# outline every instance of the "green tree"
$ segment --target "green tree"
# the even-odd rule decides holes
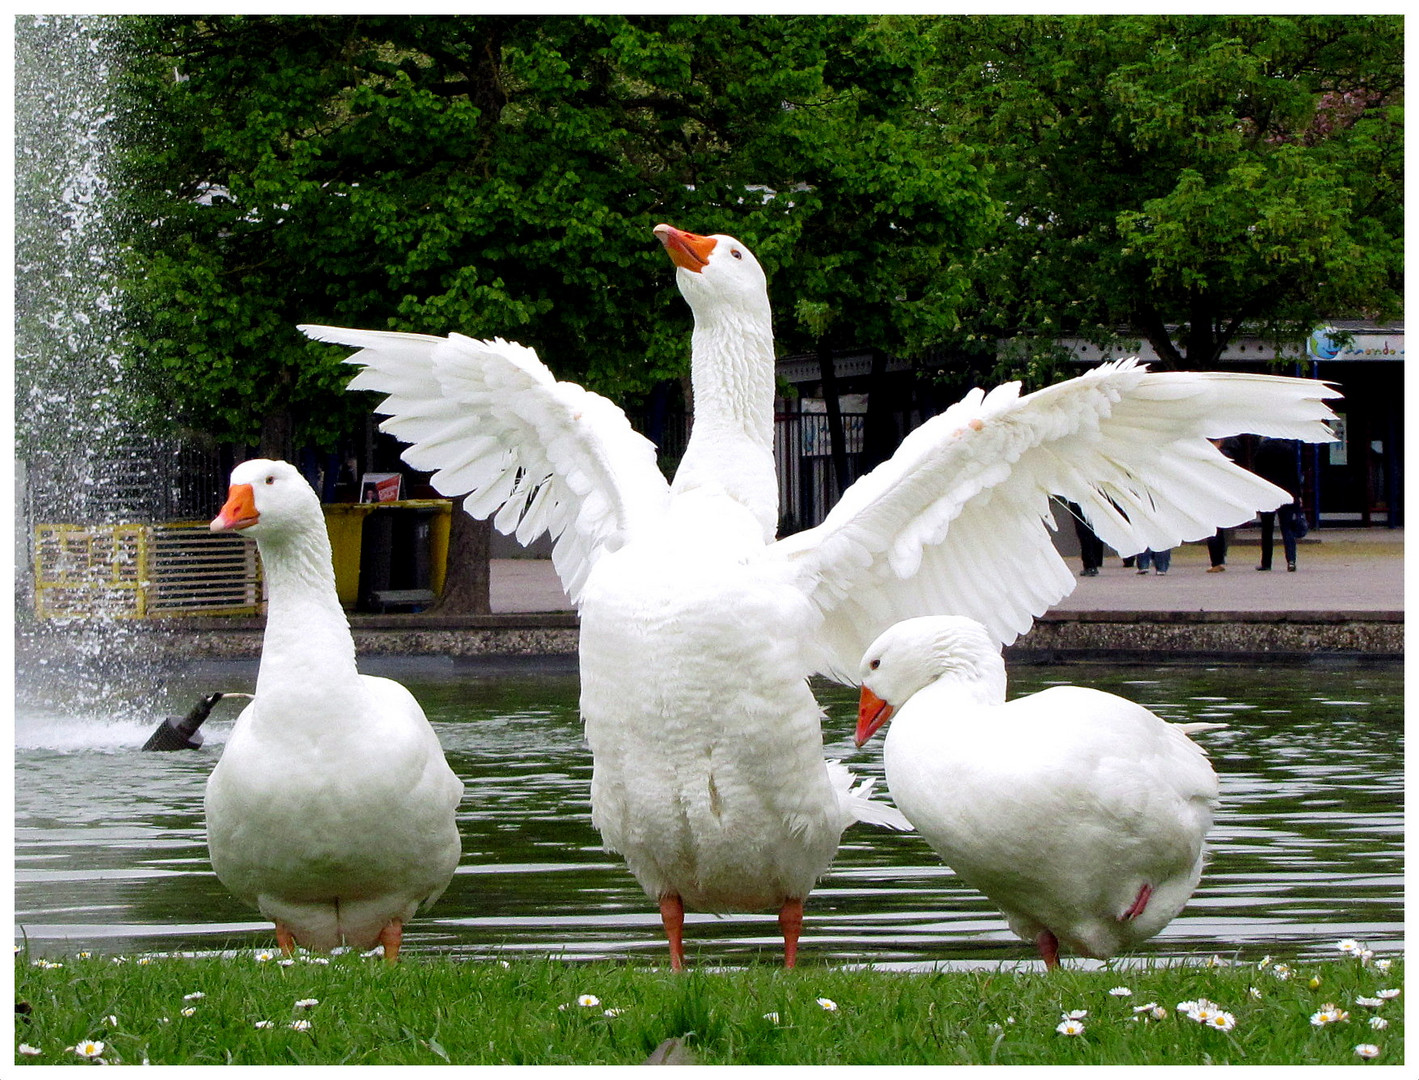
[[[1208,367],[1242,328],[1294,343],[1326,319],[1347,315],[1390,316],[1399,311],[1402,283],[1402,19],[1397,16],[1075,16],[944,19],[932,24],[940,80],[935,89],[944,120],[992,147],[993,192],[1008,208],[997,236],[977,251],[972,265],[980,312],[967,331],[977,342],[1016,338],[1010,366],[1042,380],[1049,374],[1049,342],[1062,333],[1080,334],[1101,344],[1118,344],[1119,337],[1148,340],[1167,366]]]
[[[129,167],[136,208],[131,283],[138,365],[158,412],[224,441],[260,443],[270,454],[332,441],[370,404],[340,390],[348,375],[328,348],[307,344],[292,328],[301,320],[515,338],[533,346],[558,373],[623,400],[685,371],[688,317],[649,229],[661,219],[701,232],[734,231],[761,254],[781,299],[780,335],[793,342],[839,333],[895,350],[913,345],[950,320],[963,283],[932,271],[985,205],[978,182],[961,156],[921,159],[929,129],[913,117],[916,55],[861,17],[224,17],[140,17],[129,22],[138,58],[128,80],[138,122]]]

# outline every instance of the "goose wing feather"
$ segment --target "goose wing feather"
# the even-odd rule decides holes
[[[603,551],[619,548],[649,517],[663,512],[669,488],[657,465],[655,445],[634,431],[623,412],[609,400],[574,384],[557,381],[531,348],[501,339],[480,340],[453,333],[446,337],[303,324],[300,329],[315,340],[357,348],[346,362],[363,366],[348,388],[384,392],[381,429],[409,444],[402,456],[415,469],[432,472],[432,486],[448,497],[466,496],[464,509],[477,519],[492,517],[495,527],[526,545],[545,533],[553,539],[553,563],[569,596],[577,603],[588,572]]]
[[[1016,382],[984,394],[978,390],[906,436],[894,456],[852,485],[819,526],[780,540],[772,548],[824,618],[818,671],[852,684],[865,646],[892,623],[922,614],[964,614],[984,623],[1002,644],[1011,642],[1074,587],[1075,579],[1051,540],[1050,496],[1076,502],[1102,540],[1123,554],[1200,539],[1287,500],[1286,492],[1232,463],[1207,440],[1245,432],[1317,442],[1333,439],[1324,421],[1334,416],[1323,400],[1339,394],[1314,380],[1213,372],[1150,372],[1135,360],[1122,360],[1022,397]]]

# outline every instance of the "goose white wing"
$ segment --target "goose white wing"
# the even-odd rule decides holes
[[[622,411],[607,399],[574,384],[557,381],[530,348],[500,339],[478,340],[454,333],[446,337],[304,325],[298,328],[316,340],[358,348],[347,362],[364,366],[348,388],[387,393],[378,410],[387,415],[380,428],[409,444],[402,457],[414,468],[433,473],[431,484],[447,497],[468,496],[463,507],[475,518],[493,517],[494,527],[527,545],[545,532],[553,538],[553,563],[569,596],[577,602],[590,568],[603,551],[615,550],[650,516],[662,513],[669,488],[657,465],[654,444],[634,431]]]
[[[1103,541],[1124,554],[1200,539],[1286,501],[1287,493],[1232,463],[1206,440],[1245,432],[1321,443],[1333,438],[1324,421],[1334,415],[1322,400],[1339,394],[1316,381],[1235,373],[1153,372],[1125,359],[1021,398],[1018,384],[1006,384],[986,395],[978,390],[909,434],[892,457],[849,488],[821,525],[778,541],[770,551],[784,558],[795,581],[823,615],[821,672],[851,684],[863,650],[893,622],[924,614],[956,614],[974,617],[1006,645],[1031,627],[1032,620],[1073,590],[1075,578],[1051,541],[1050,495],[1076,502]]]

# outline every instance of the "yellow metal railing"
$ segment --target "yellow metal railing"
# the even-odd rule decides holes
[[[35,531],[34,570],[36,613],[43,618],[148,618],[180,615],[255,614],[262,600],[260,568],[253,541],[239,536],[211,533],[206,522],[182,522],[162,525],[128,524],[103,525],[39,524]]]

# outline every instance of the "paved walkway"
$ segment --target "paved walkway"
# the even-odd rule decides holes
[[[1080,578],[1074,592],[1057,606],[1058,611],[1174,611],[1183,612],[1328,611],[1402,611],[1404,604],[1403,529],[1321,529],[1300,541],[1296,573],[1287,572],[1279,538],[1275,546],[1272,572],[1258,572],[1259,546],[1257,529],[1235,530],[1224,573],[1210,573],[1206,544],[1187,544],[1175,550],[1168,575],[1141,575],[1110,554],[1098,577]],[[548,559],[499,559],[491,564],[491,601],[493,613],[555,612],[572,610]]]

